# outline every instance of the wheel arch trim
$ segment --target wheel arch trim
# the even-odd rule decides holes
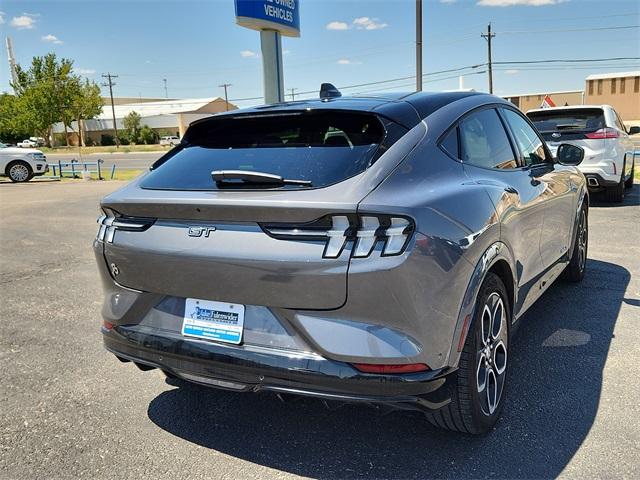
[[[497,241],[488,247],[478,261],[472,273],[459,310],[448,358],[446,364],[452,367],[457,367],[460,359],[461,351],[460,345],[463,345],[470,330],[475,312],[476,301],[481,286],[488,272],[500,262],[505,262],[510,272],[512,282],[511,286],[505,285],[507,291],[511,294],[510,305],[512,313],[513,311],[513,306],[517,304],[517,285],[515,277],[515,263],[511,253],[506,244],[500,241]]]

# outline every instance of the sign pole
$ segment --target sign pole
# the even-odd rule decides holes
[[[282,40],[281,35],[278,31],[272,30],[261,30],[260,33],[263,68],[264,96],[266,104],[280,103],[284,101],[284,82],[282,52]]]

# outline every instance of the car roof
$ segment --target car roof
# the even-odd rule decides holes
[[[249,116],[263,113],[296,111],[305,110],[343,110],[369,112],[386,117],[408,128],[412,127],[437,110],[453,102],[472,96],[484,96],[490,98],[496,98],[486,94],[470,91],[453,91],[451,92],[389,92],[319,99],[321,98],[307,99],[266,105],[220,113],[215,116],[195,121],[192,125],[202,124],[226,116],[236,117],[245,115]]]

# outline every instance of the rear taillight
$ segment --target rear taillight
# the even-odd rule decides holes
[[[395,364],[389,365],[356,363],[352,365],[358,370],[364,373],[381,374],[391,374],[414,373],[431,370],[425,363],[403,364]]]
[[[155,223],[155,219],[149,218],[124,216],[109,209],[103,209],[104,214],[97,219],[97,222],[100,226],[97,234],[97,239],[102,242],[112,243],[114,235],[117,230],[137,232],[141,232],[146,230]]]
[[[602,128],[594,132],[585,134],[586,137],[590,139],[606,139],[619,138],[620,134],[617,129],[607,127],[606,128]]]
[[[392,256],[401,254],[405,249],[414,230],[414,223],[410,218],[389,215],[367,214],[357,215],[329,215],[309,223],[295,225],[287,224],[262,224],[261,226],[266,233],[277,239],[301,241],[305,240],[318,241],[326,241],[323,258],[338,258],[341,254],[348,242],[353,242],[353,256],[359,258],[368,257],[374,250],[379,241],[383,243],[381,251],[381,256]]]

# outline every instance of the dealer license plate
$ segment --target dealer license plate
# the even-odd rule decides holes
[[[198,299],[188,298],[185,301],[185,312],[182,327],[182,334],[185,336],[230,343],[239,344],[242,339],[245,309],[245,305]]]

